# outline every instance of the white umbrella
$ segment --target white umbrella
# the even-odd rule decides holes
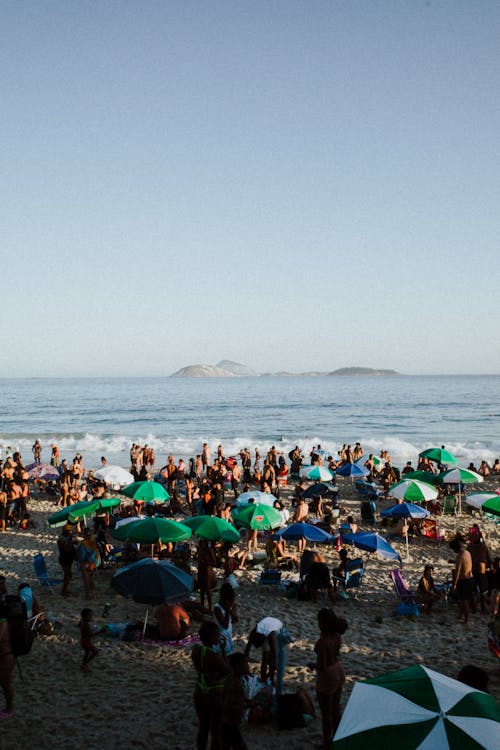
[[[258,504],[262,504],[272,506],[277,499],[273,494],[267,493],[255,490],[242,493],[237,499],[237,506],[245,505],[251,502]]]
[[[121,467],[117,465],[110,465],[101,468],[95,472],[95,477],[103,481],[107,484],[117,487],[123,487],[135,481],[132,474]]]

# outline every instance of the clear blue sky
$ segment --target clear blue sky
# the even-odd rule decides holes
[[[341,1],[103,2],[0,1],[1,109],[1,375],[166,375],[183,366],[229,358],[262,370],[326,370],[352,365],[393,368],[408,373],[500,373],[499,254],[500,226],[500,4],[496,2]]]

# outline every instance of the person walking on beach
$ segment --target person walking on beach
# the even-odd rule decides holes
[[[341,641],[341,637],[347,628],[347,622],[342,618],[337,617],[332,609],[324,608],[318,612],[318,624],[320,631],[320,637],[315,645],[316,662],[309,666],[316,668],[316,695],[320,707],[323,733],[323,750],[330,750],[333,735],[339,725],[341,716],[340,705],[341,694],[345,680],[345,674],[339,656]]]
[[[81,612],[81,619],[79,623],[79,626],[81,637],[80,643],[84,653],[81,666],[81,670],[88,673],[88,663],[98,655],[99,651],[92,641],[93,637],[101,631],[101,628],[96,629],[92,627],[93,615],[93,611],[88,608],[84,608]]]
[[[231,670],[226,660],[224,648],[217,625],[213,622],[204,622],[201,626],[199,632],[201,643],[194,646],[191,653],[192,661],[198,677],[193,698],[199,724],[196,744],[197,750],[206,750],[208,743],[209,735],[211,735],[211,750],[221,750],[222,745],[221,736],[222,714],[224,682]]]
[[[95,598],[95,589],[94,576],[96,568],[100,565],[101,561],[99,548],[95,539],[94,539],[90,528],[85,528],[83,532],[83,539],[78,548],[78,558],[84,586],[86,599]]]

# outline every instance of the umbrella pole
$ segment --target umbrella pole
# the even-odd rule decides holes
[[[409,542],[408,533],[407,531],[405,536],[406,542],[406,559],[409,560]]]
[[[458,511],[458,515],[461,516],[461,512],[462,508],[461,503],[461,483],[458,484],[459,494],[459,500]]]
[[[149,610],[149,608],[147,608],[144,620],[144,622],[142,634],[142,640],[144,640],[147,626]]]

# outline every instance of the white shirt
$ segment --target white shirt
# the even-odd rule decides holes
[[[256,629],[256,633],[262,634],[266,637],[272,632],[276,632],[281,630],[284,624],[278,619],[270,616],[264,618],[257,624]]]

